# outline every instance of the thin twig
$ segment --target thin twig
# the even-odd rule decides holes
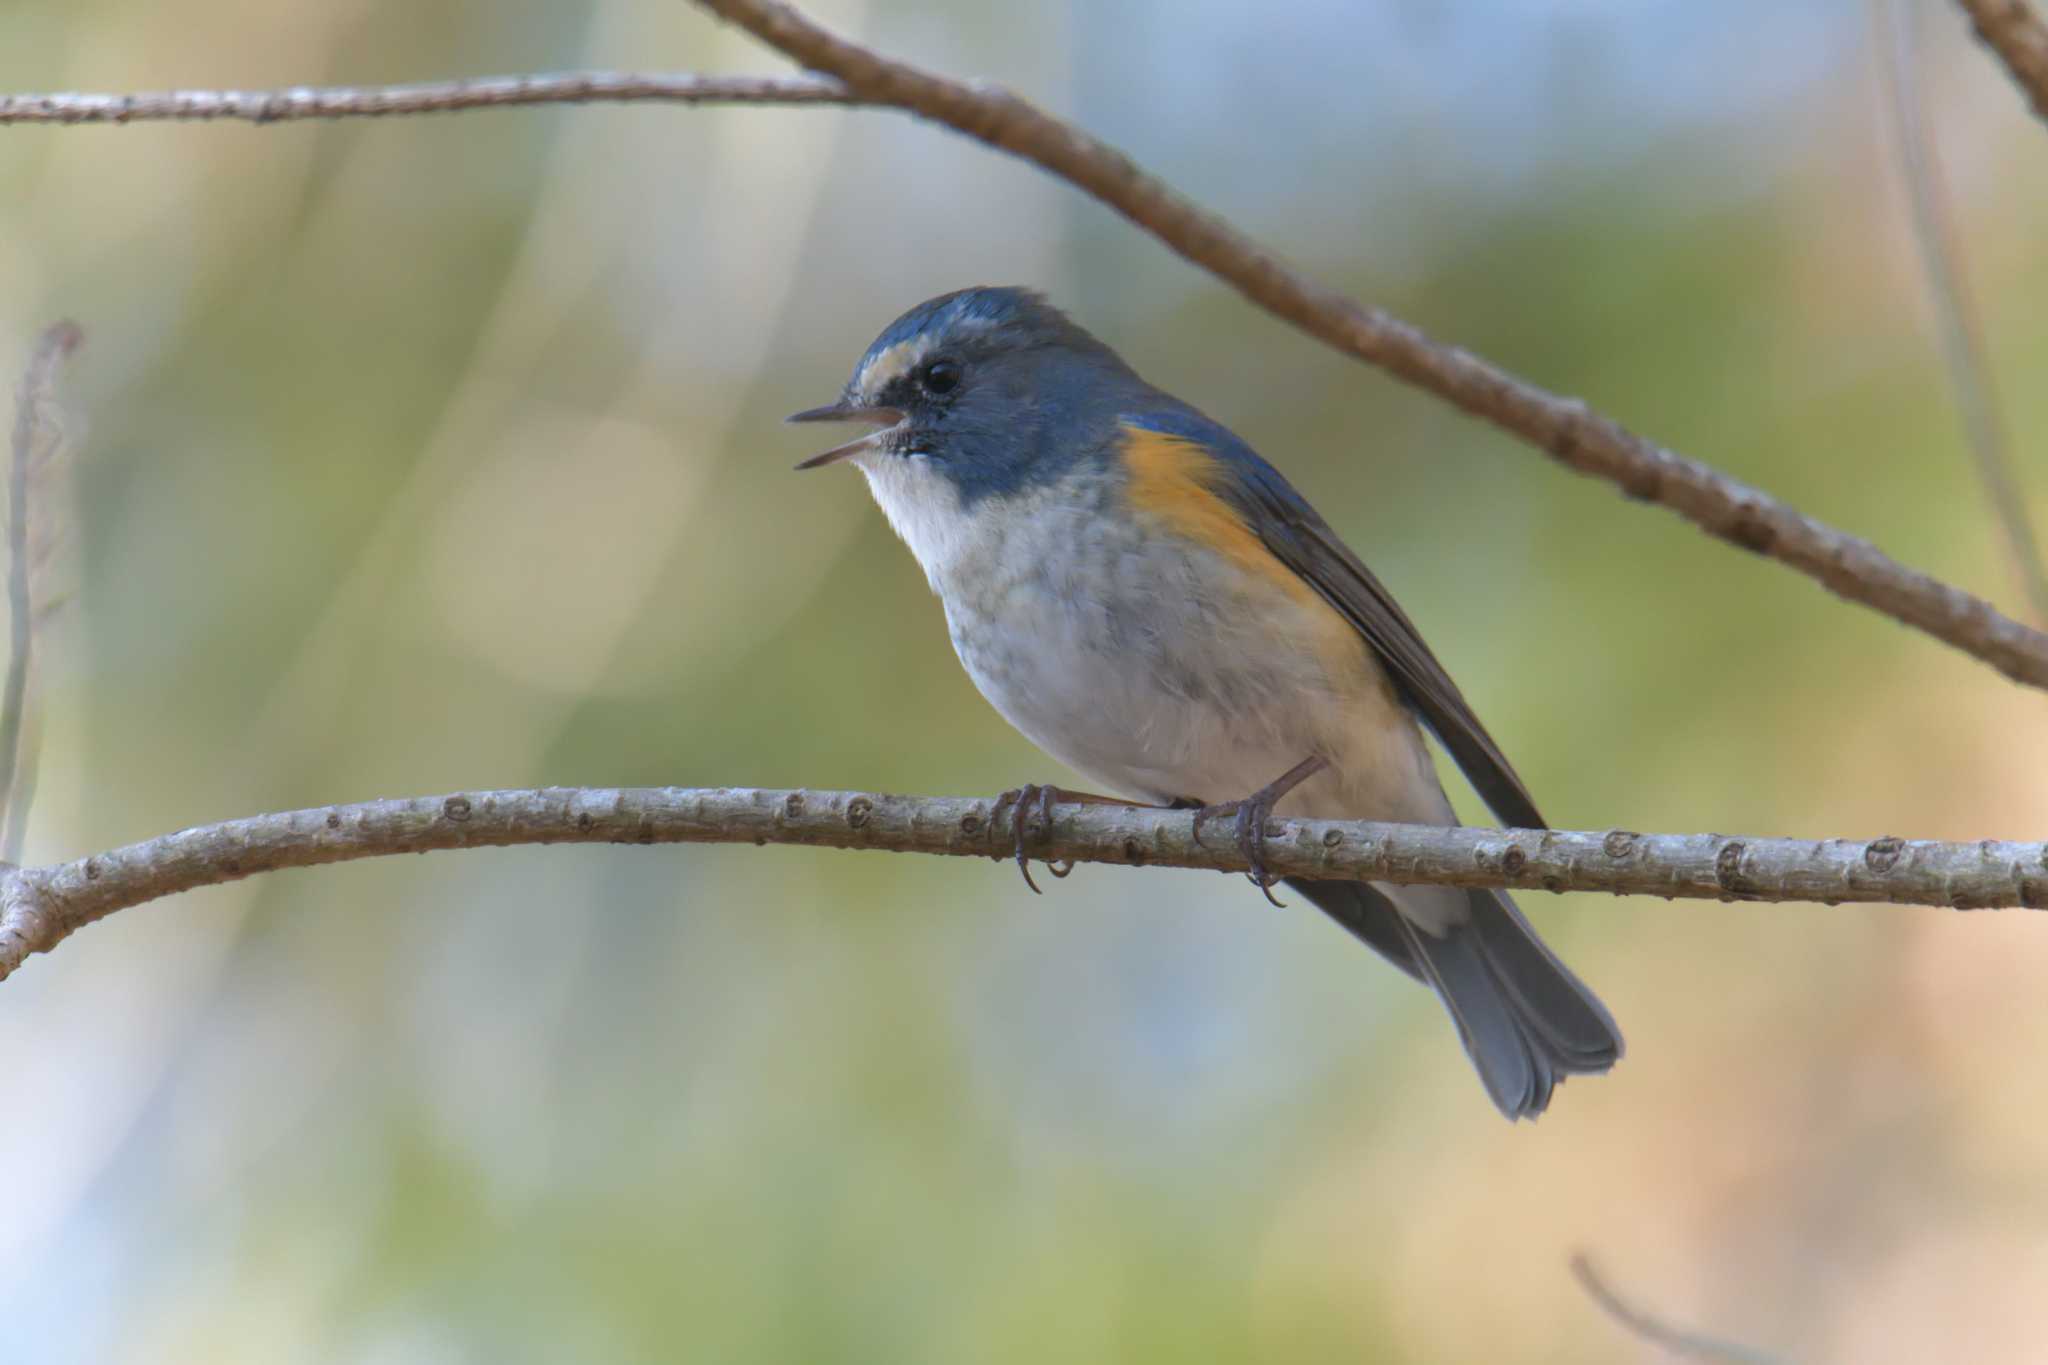
[[[1577,400],[1550,393],[1460,348],[1442,344],[1400,319],[1317,286],[1230,226],[1136,166],[1125,154],[996,87],[952,82],[885,59],[822,30],[787,7],[758,0],[702,0],[814,70],[842,78],[799,81],[578,73],[491,78],[441,85],[241,92],[190,91],[153,95],[56,94],[0,97],[0,123],[131,122],[175,118],[240,118],[255,122],[430,112],[609,99],[890,107],[915,113],[1024,159],[1093,196],[1276,316],[1334,347],[1526,440],[1574,471],[1611,482],[1633,497],[1665,506],[1717,537],[1796,568],[1847,600],[1863,604],[1981,659],[2016,681],[2048,689],[2048,636],[2000,613],[1988,602],[1891,559],[1869,541],[1837,530],[1758,490],[1636,435]]]
[[[18,870],[0,880],[0,977],[78,928],[124,907],[265,871],[443,849],[557,843],[769,843],[961,856],[1009,857],[1015,828],[989,800],[739,788],[550,788],[383,800],[255,816],[186,830],[53,867]],[[1762,839],[1719,836],[1461,828],[1308,820],[1272,822],[1263,859],[1276,875],[1726,900],[1919,903],[1964,908],[2048,906],[2048,845],[2037,843]],[[1030,855],[1048,860],[1245,871],[1249,862],[1231,837],[1197,837],[1194,812],[1108,805],[1060,804],[1048,830],[1034,813],[1026,822]]]
[[[1670,1325],[1627,1302],[1604,1282],[1587,1253],[1579,1252],[1572,1256],[1570,1266],[1576,1279],[1596,1305],[1629,1332],[1676,1355],[1702,1360],[1734,1362],[1738,1365],[1781,1365],[1781,1358],[1749,1346]]]
[[[2000,614],[1991,604],[1891,559],[1866,540],[1837,531],[1758,490],[1636,435],[1577,400],[1550,393],[1467,351],[1435,341],[1409,323],[1314,284],[1232,226],[1136,166],[1124,153],[1000,88],[956,82],[892,60],[830,32],[779,0],[698,0],[815,72],[840,79],[856,96],[923,116],[1039,166],[1097,198],[1263,308],[1329,344],[1531,442],[1571,469],[1612,482],[1631,496],[1665,505],[1719,538],[1800,569],[1846,599],[1870,606],[1986,661],[2018,681],[2048,688],[2048,636]]]
[[[315,119],[398,116],[565,103],[652,102],[692,104],[843,105],[862,103],[835,82],[781,78],[723,77],[660,73],[570,72],[400,85],[352,87],[295,87],[265,91],[191,90],[121,94],[75,92],[0,96],[0,124],[60,124],[235,120],[260,124]]]
[[[1999,56],[2039,117],[2048,121],[2048,24],[2044,24],[2025,0],[1959,0],[1980,39]]]
[[[35,605],[31,584],[29,476],[35,467],[53,457],[54,447],[61,438],[53,412],[53,393],[60,362],[79,346],[83,332],[68,320],[49,327],[40,337],[18,387],[8,472],[7,561],[10,642],[4,686],[0,686],[0,801],[6,805],[5,827],[20,828],[27,792],[19,786],[23,765],[22,742],[34,643]],[[16,850],[9,848],[3,851],[10,861]]]
[[[1917,6],[1913,0],[1871,0],[1874,23],[1884,50],[1881,67],[1916,247],[1965,433],[1991,512],[2003,530],[2014,572],[2038,622],[2048,622],[2048,574],[2014,469],[1981,329],[1961,265],[1962,249],[1948,206],[1938,154],[1926,122],[1917,40]]]

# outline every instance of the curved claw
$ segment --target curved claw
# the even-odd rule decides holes
[[[1027,824],[1032,800],[1040,798],[1044,790],[1036,784],[1027,784],[1017,790],[1013,819],[1014,855],[1017,866],[1025,882],[1035,894],[1043,894],[1031,874],[1027,849]]]
[[[1054,807],[1061,794],[1061,789],[1052,785],[1044,785],[1039,792],[1039,801],[1041,828],[1046,838],[1051,839],[1054,820]],[[1047,860],[1046,865],[1048,871],[1057,879],[1064,879],[1072,872],[1074,864],[1069,860]]]
[[[1055,819],[1055,806],[1062,802],[1141,808],[1143,804],[1119,798],[1061,788],[1054,785],[1033,783],[1005,791],[998,796],[989,814],[989,829],[993,832],[1001,827],[1006,807],[1015,804],[1010,816],[1015,860],[1023,878],[1035,893],[1043,894],[1030,871],[1028,850],[1029,824],[1032,808],[1036,804],[1041,835],[1050,843]],[[1065,878],[1074,870],[1075,864],[1072,859],[1047,859],[1046,868],[1056,878]]]
[[[1273,893],[1271,888],[1278,879],[1269,874],[1264,861],[1265,825],[1275,800],[1270,795],[1263,793],[1239,804],[1235,831],[1240,849],[1244,852],[1250,865],[1249,878],[1271,905],[1283,909],[1287,907]]]
[[[1251,868],[1247,876],[1275,908],[1287,908],[1273,894],[1271,888],[1279,880],[1270,873],[1264,862],[1265,826],[1279,800],[1308,778],[1327,766],[1327,760],[1312,756],[1266,787],[1241,800],[1225,803],[1199,806],[1194,813],[1193,834],[1197,844],[1203,843],[1203,825],[1209,820],[1233,814],[1236,843]]]
[[[1005,809],[1014,803],[1017,809],[1012,812],[1012,826],[1016,857],[1027,885],[1031,885],[1034,892],[1038,891],[1025,864],[1021,820],[1022,809],[1029,798],[1029,788],[1020,787],[1007,790],[998,795],[990,813],[989,827],[992,833],[1001,827],[1004,817]]]

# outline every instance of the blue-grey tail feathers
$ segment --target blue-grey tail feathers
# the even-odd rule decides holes
[[[1436,991],[1450,1015],[1490,1097],[1508,1118],[1534,1117],[1545,1110],[1555,1086],[1567,1075],[1605,1072],[1622,1056],[1623,1041],[1614,1021],[1590,990],[1545,946],[1506,894],[1481,888],[1469,891],[1470,918],[1440,938],[1410,922],[1381,890],[1360,882],[1291,880],[1286,884],[1322,909],[1348,931]]]

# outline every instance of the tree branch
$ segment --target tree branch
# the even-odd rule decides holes
[[[128,94],[60,93],[0,96],[0,125],[236,120],[260,124],[317,119],[411,115],[551,104],[603,102],[657,102],[689,104],[846,105],[865,103],[836,83],[797,79],[599,72],[573,72],[402,85],[355,87],[294,87],[270,91],[192,90]]]
[[[1570,1263],[1571,1272],[1596,1306],[1632,1334],[1675,1355],[1698,1360],[1732,1362],[1736,1365],[1778,1365],[1778,1358],[1746,1345],[1673,1326],[1627,1302],[1604,1281],[1590,1258],[1584,1251],[1573,1254]]]
[[[473,847],[568,843],[754,843],[1003,858],[1013,850],[1017,808],[995,800],[736,788],[550,788],[393,799],[269,814],[188,829],[60,865],[10,870],[0,884],[0,978],[84,925],[129,906],[263,872],[391,855]],[[1627,831],[1519,831],[1285,819],[1269,825],[1266,865],[1279,875],[1726,900],[1913,903],[1965,908],[2048,905],[2048,846],[2040,843],[1753,839],[1711,835],[1645,835]],[[1054,860],[1243,871],[1249,866],[1230,835],[1211,828],[1198,841],[1191,811],[1062,803],[1046,829],[1035,809],[1024,820],[1032,856]]]
[[[2048,24],[2044,24],[2025,0],[1957,0],[1968,15],[1977,36],[1999,56],[2041,120],[2048,120]]]
[[[1613,483],[1630,496],[1666,506],[1718,538],[1794,567],[1849,601],[1863,604],[1979,658],[2018,682],[2048,689],[2048,636],[2000,613],[1991,603],[1891,559],[1869,541],[1827,526],[1761,491],[1636,435],[1575,399],[1549,393],[1462,349],[1440,343],[1397,317],[1316,286],[1231,226],[1138,167],[1122,152],[997,87],[947,80],[889,60],[830,33],[774,0],[700,0],[831,81],[582,73],[480,79],[436,85],[284,90],[267,92],[189,91],[158,94],[55,94],[0,97],[0,124],[233,118],[256,122],[423,113],[568,102],[649,100],[689,103],[824,104],[897,108],[931,120],[1030,162],[1092,196],[1266,310],[1330,345],[1530,442],[1572,470]]]
[[[1880,62],[1912,234],[1925,277],[1940,350],[1947,365],[1965,435],[1993,517],[2002,528],[2016,577],[2037,621],[2048,622],[2048,575],[2010,453],[1986,347],[1962,266],[1962,246],[1948,208],[1937,149],[1926,120],[1919,72],[1918,11],[1916,0],[1870,0],[1879,42],[1886,50]]]
[[[0,805],[6,829],[21,828],[28,791],[22,752],[37,610],[31,579],[31,475],[55,456],[62,437],[52,413],[53,392],[60,363],[82,343],[82,331],[68,320],[49,327],[40,337],[18,387],[7,479],[8,501],[6,529],[8,606],[10,622],[10,640],[4,684],[0,684]],[[3,835],[0,844],[12,844]]]
[[[699,0],[703,5],[818,73],[837,78],[865,101],[913,112],[1030,162],[1087,192],[1257,304],[1309,334],[1534,444],[1570,469],[1614,483],[1632,497],[1662,504],[1716,537],[1800,569],[1846,599],[1872,607],[1984,660],[2017,681],[2048,688],[2048,635],[2004,616],[1987,602],[1894,561],[1866,540],[1835,530],[1756,489],[1640,437],[1577,400],[1550,393],[1463,349],[1445,345],[1382,310],[1366,307],[1306,280],[1238,230],[1139,168],[1124,153],[999,88],[950,80],[889,59],[828,31],[779,0]]]

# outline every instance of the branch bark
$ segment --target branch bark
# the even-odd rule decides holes
[[[1998,55],[2038,116],[2048,122],[2048,24],[2044,24],[2026,0],[1958,0],[1979,38]]]
[[[0,97],[0,123],[114,123],[174,119],[238,119],[253,122],[425,113],[583,101],[836,105],[893,108],[913,113],[1028,161],[1097,199],[1284,322],[1531,443],[1573,471],[1610,482],[1634,498],[1663,505],[1717,538],[1772,558],[1813,578],[1846,600],[1863,604],[1984,661],[2015,681],[2048,689],[2048,635],[2004,615],[1988,602],[1890,558],[1869,541],[1835,529],[1748,485],[1636,435],[1578,400],[1549,392],[1377,308],[1366,307],[1308,281],[1239,231],[1143,170],[1122,152],[999,88],[930,75],[844,40],[773,0],[700,0],[824,77],[807,80],[586,73],[487,78],[433,85],[140,94],[47,94]]]
[[[412,115],[551,104],[656,102],[685,104],[844,105],[864,104],[838,83],[796,79],[601,72],[568,72],[402,85],[354,87],[295,87],[266,91],[190,90],[126,94],[59,93],[0,96],[0,124],[122,124],[135,122],[233,120],[261,124],[318,119]]]
[[[0,978],[79,928],[125,907],[263,872],[431,850],[557,843],[754,843],[1003,858],[1013,851],[1016,808],[999,800],[740,788],[548,788],[382,800],[261,815],[188,829],[53,867],[10,869],[0,881]],[[1897,839],[1808,841],[1724,836],[1482,829],[1285,819],[1268,825],[1267,866],[1279,875],[1722,900],[1915,903],[1961,908],[2048,906],[2048,844],[1991,841],[1948,843]],[[1047,829],[1034,809],[1024,820],[1030,852],[1048,860],[1244,871],[1249,867],[1230,834],[1211,827],[1197,840],[1192,812],[1062,803]]]

